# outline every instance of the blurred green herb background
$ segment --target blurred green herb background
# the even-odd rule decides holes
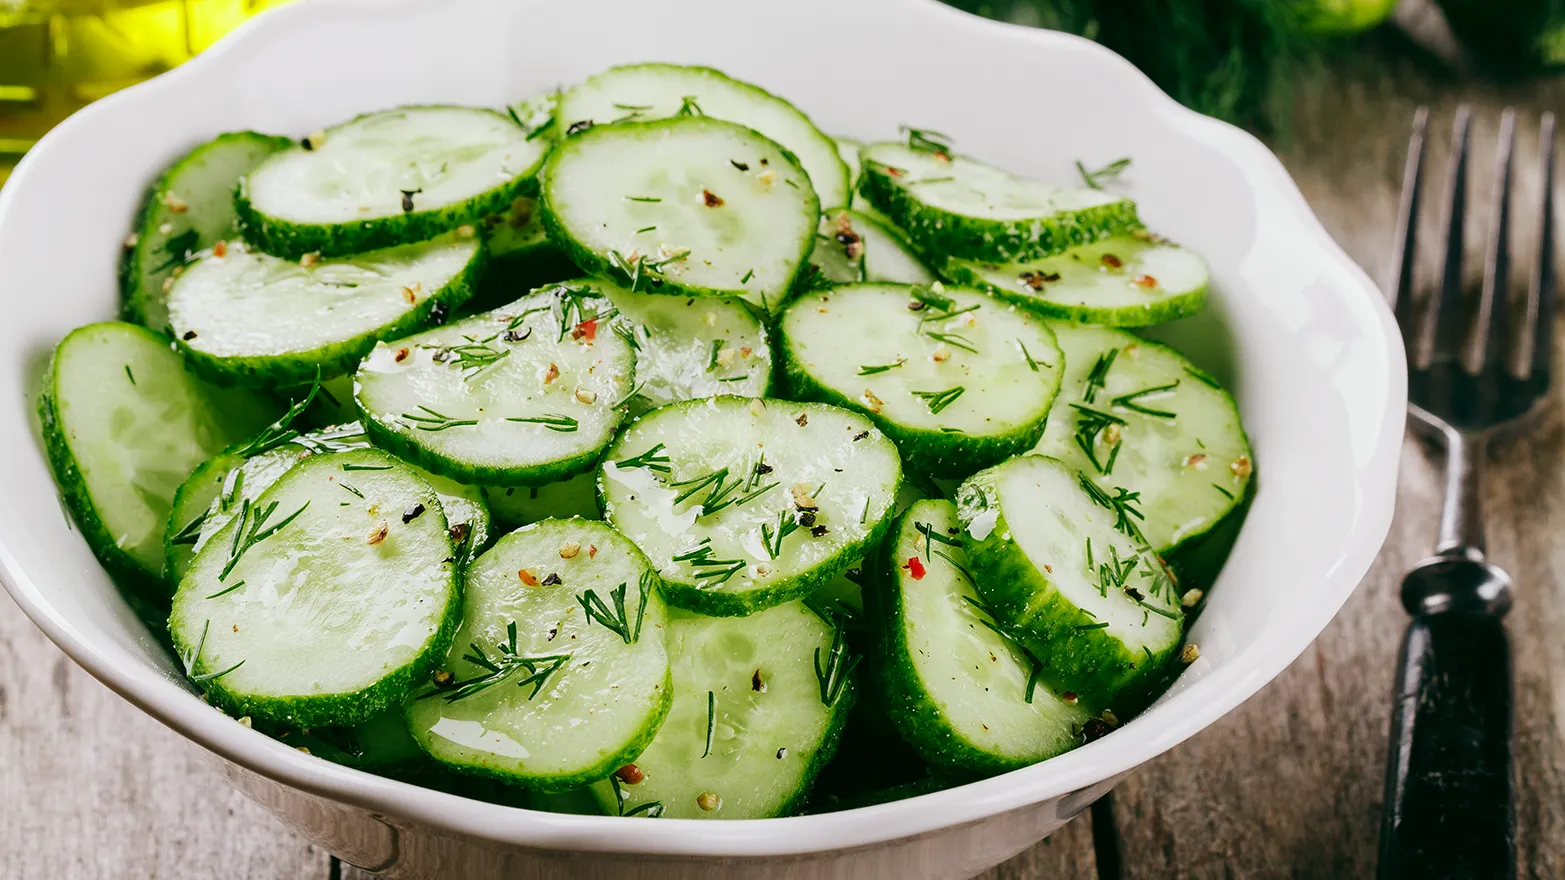
[[[1265,134],[1286,136],[1293,104],[1325,68],[1372,64],[1385,54],[1387,21],[1398,0],[944,0],[951,5],[985,17],[1069,32],[1094,40],[1126,57],[1173,97],[1191,108]],[[1565,0],[1439,0],[1439,12],[1426,0],[1401,0],[1431,7],[1430,14],[1445,19],[1466,53],[1465,63],[1487,75],[1509,77],[1547,73],[1565,61]],[[1391,39],[1403,50],[1423,51],[1399,33]]]

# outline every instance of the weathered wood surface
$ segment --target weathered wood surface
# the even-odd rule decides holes
[[[1438,499],[1437,465],[1422,445],[1409,440],[1395,522],[1385,553],[1340,616],[1289,670],[1249,702],[1205,732],[1137,772],[1115,793],[1112,812],[1124,874],[1134,877],[1364,877],[1373,875],[1393,663],[1405,621],[1396,594],[1401,572],[1432,545]],[[365,877],[332,861],[227,788],[179,738],[105,690],[56,651],[7,600],[0,600],[0,876],[24,878],[296,878]],[[1298,108],[1299,125],[1281,153],[1304,193],[1344,248],[1377,278],[1384,276],[1408,123],[1415,104],[1426,101],[1435,109],[1431,129],[1442,141],[1457,102],[1475,105],[1475,211],[1469,230],[1474,254],[1485,219],[1495,130],[1500,106],[1520,108],[1523,157],[1534,154],[1537,112],[1565,108],[1565,82],[1533,84],[1508,91],[1448,81],[1392,47],[1383,65],[1340,74]],[[1487,507],[1492,557],[1513,574],[1519,587],[1510,625],[1516,652],[1518,821],[1524,877],[1565,877],[1565,639],[1565,550],[1555,550],[1565,529],[1565,421],[1556,411],[1527,436],[1495,448]],[[984,876],[984,880],[1093,877],[1099,873],[1090,818],[1083,816],[1032,851]],[[1529,160],[1518,169],[1519,204],[1529,204],[1538,184]],[[1437,148],[1428,167],[1438,183],[1444,152]],[[1521,242],[1531,237],[1530,221],[1521,221]]]

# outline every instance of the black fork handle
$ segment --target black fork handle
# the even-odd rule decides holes
[[[1405,880],[1431,878],[1512,878],[1516,876],[1515,834],[1510,747],[1512,728],[1512,677],[1508,639],[1500,616],[1455,611],[1415,617],[1407,630],[1400,655],[1389,754],[1379,862],[1380,880]]]

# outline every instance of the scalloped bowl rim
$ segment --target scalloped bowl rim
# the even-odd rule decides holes
[[[1290,214],[1320,259],[1331,261],[1358,281],[1376,325],[1365,332],[1382,337],[1387,375],[1384,419],[1354,469],[1358,520],[1350,546],[1340,547],[1317,602],[1293,618],[1298,625],[1284,640],[1263,644],[1259,639],[1183,691],[1169,696],[1113,736],[1038,765],[935,793],[841,812],[775,819],[720,822],[627,819],[545,813],[485,803],[360,772],[314,758],[234,723],[180,685],[115,646],[94,645],[56,609],[0,540],[0,579],[21,607],[55,644],[112,690],[184,736],[221,757],[288,786],[377,813],[451,833],[536,849],[678,856],[745,857],[791,855],[862,847],[971,823],[1115,779],[1197,733],[1247,699],[1289,665],[1327,625],[1368,569],[1390,527],[1406,390],[1401,338],[1377,288],[1326,233],[1277,159],[1258,140],[1236,128],[1181,107],[1136,71],[1146,111],[1166,125],[1199,131]],[[62,142],[89,137],[108,110],[157,101],[165,92],[227,66],[263,36],[307,26],[315,19],[348,12],[386,18],[420,5],[418,0],[317,0],[280,7],[249,21],[198,58],[166,74],[113,95],[82,110],[51,131],[14,172],[11,185],[0,191],[0,231],[9,217],[10,192],[25,184],[38,157]],[[866,0],[895,8],[904,16],[928,15],[936,27],[989,31],[1032,41],[1041,51],[1065,45],[1100,64],[1126,68],[1130,64],[1108,50],[1075,36],[988,21],[926,0]],[[1155,714],[1159,723],[1137,723]]]

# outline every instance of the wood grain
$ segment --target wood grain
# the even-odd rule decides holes
[[[1406,621],[1396,594],[1401,573],[1432,546],[1438,502],[1438,464],[1417,441],[1408,441],[1392,536],[1372,572],[1326,632],[1275,682],[1212,728],[1135,773],[1115,794],[1112,812],[1125,874],[1132,877],[1364,877],[1373,875],[1394,656]],[[45,642],[7,599],[0,602],[0,874],[22,877],[292,878],[323,880],[339,875],[329,859],[228,789],[180,739],[98,685]],[[1339,70],[1299,101],[1295,131],[1279,153],[1330,232],[1375,278],[1385,275],[1409,118],[1419,102],[1433,106],[1432,130],[1442,142],[1457,102],[1475,105],[1474,201],[1487,206],[1498,108],[1515,104],[1522,112],[1517,204],[1530,205],[1539,184],[1531,163],[1538,111],[1565,106],[1565,82],[1543,83],[1504,89],[1452,81],[1391,39],[1370,57]],[[1516,652],[1518,813],[1521,861],[1526,877],[1565,877],[1565,638],[1565,550],[1558,536],[1565,533],[1565,420],[1556,411],[1526,437],[1495,446],[1487,504],[1491,554],[1518,582],[1517,603],[1509,621]],[[1091,821],[1085,814],[1031,851],[984,875],[983,880],[1097,877]],[[1487,214],[1479,209],[1468,221],[1472,273]],[[1437,194],[1444,146],[1436,143],[1429,166]],[[1519,219],[1517,247],[1530,246],[1532,221]],[[1431,211],[1422,226],[1431,242],[1436,218]],[[368,878],[350,867],[340,877]]]

